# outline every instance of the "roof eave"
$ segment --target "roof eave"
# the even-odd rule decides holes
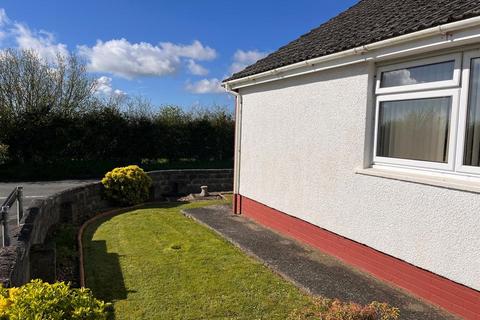
[[[242,86],[244,86],[258,82],[265,78],[281,78],[281,75],[287,72],[293,72],[296,70],[300,70],[305,67],[314,66],[323,63],[343,58],[357,56],[376,50],[396,45],[437,35],[446,35],[452,32],[477,26],[480,26],[480,16],[471,18],[445,24],[415,32],[399,36],[376,42],[351,49],[323,56],[288,65],[256,74],[236,79],[229,80],[222,82],[222,86],[230,90]]]

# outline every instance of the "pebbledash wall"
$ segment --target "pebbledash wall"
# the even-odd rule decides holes
[[[11,245],[0,250],[0,282],[7,286],[16,286],[26,283],[31,279],[33,270],[38,269],[37,262],[31,260],[33,250],[41,250],[44,243],[53,227],[61,222],[68,223],[79,226],[96,214],[111,207],[110,203],[103,198],[103,186],[99,183],[93,183],[61,192],[41,200],[37,200],[27,209],[22,221],[22,225],[12,232]],[[167,196],[181,194],[196,193],[200,192],[200,186],[207,185],[210,191],[231,191],[233,183],[233,171],[229,169],[207,169],[205,170],[176,170],[154,171],[148,173],[153,181],[151,193],[151,200],[162,200]],[[39,270],[43,274],[49,274],[48,270]],[[50,263],[46,266],[54,265]]]
[[[369,106],[375,67],[366,62],[353,65],[246,87],[238,90],[242,97],[240,151],[237,210],[265,222],[275,228],[313,243],[315,236],[320,235],[317,242],[321,248],[324,238],[332,238],[333,245],[338,244],[337,255],[359,266],[372,262],[378,257],[395,257],[404,265],[410,264],[429,271],[442,277],[431,277],[441,281],[444,277],[453,281],[440,289],[442,293],[435,292],[425,271],[425,283],[420,284],[414,270],[396,278],[402,271],[394,267],[384,278],[408,289],[425,286],[414,292],[445,307],[456,299],[457,289],[463,294],[454,310],[469,309],[463,315],[474,320],[480,314],[480,277],[480,194],[359,174],[355,171],[366,164],[365,154],[371,152],[364,149],[371,137],[367,135],[373,119]],[[368,245],[373,253],[354,258],[355,253],[362,247],[356,244]],[[379,258],[377,266],[379,275],[388,264]],[[310,228],[303,220],[321,228]],[[446,296],[435,300],[437,294]]]

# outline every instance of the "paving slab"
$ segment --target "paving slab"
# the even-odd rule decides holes
[[[419,320],[458,319],[458,318],[424,301],[410,295],[404,291],[379,280],[362,271],[345,264],[339,260],[314,248],[282,235],[255,222],[241,215],[233,215],[230,207],[224,205],[184,210],[185,215],[192,218],[215,231],[248,254],[258,259],[275,271],[311,294],[364,304],[374,301],[386,302],[399,308],[401,312],[400,319],[411,320]]]

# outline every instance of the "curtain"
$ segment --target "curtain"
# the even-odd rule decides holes
[[[469,95],[469,99],[467,116],[464,157],[464,164],[471,166],[480,166],[480,78],[480,59],[472,59],[471,66],[470,86]]]
[[[377,140],[377,155],[384,157],[447,163],[448,161],[448,147],[451,101],[451,97],[441,97],[437,98],[430,98],[410,100],[394,101],[386,101],[380,103],[379,117],[379,124]]]

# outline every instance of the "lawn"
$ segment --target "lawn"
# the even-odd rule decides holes
[[[185,208],[189,208],[225,202],[217,201],[182,204],[166,204],[160,207],[137,210],[110,218],[105,218],[91,225],[84,234],[86,283],[98,298],[113,302],[116,320],[127,319],[286,319],[291,311],[311,303],[310,297],[258,262],[247,256],[238,249],[224,240],[212,231],[183,216],[180,211]]]

